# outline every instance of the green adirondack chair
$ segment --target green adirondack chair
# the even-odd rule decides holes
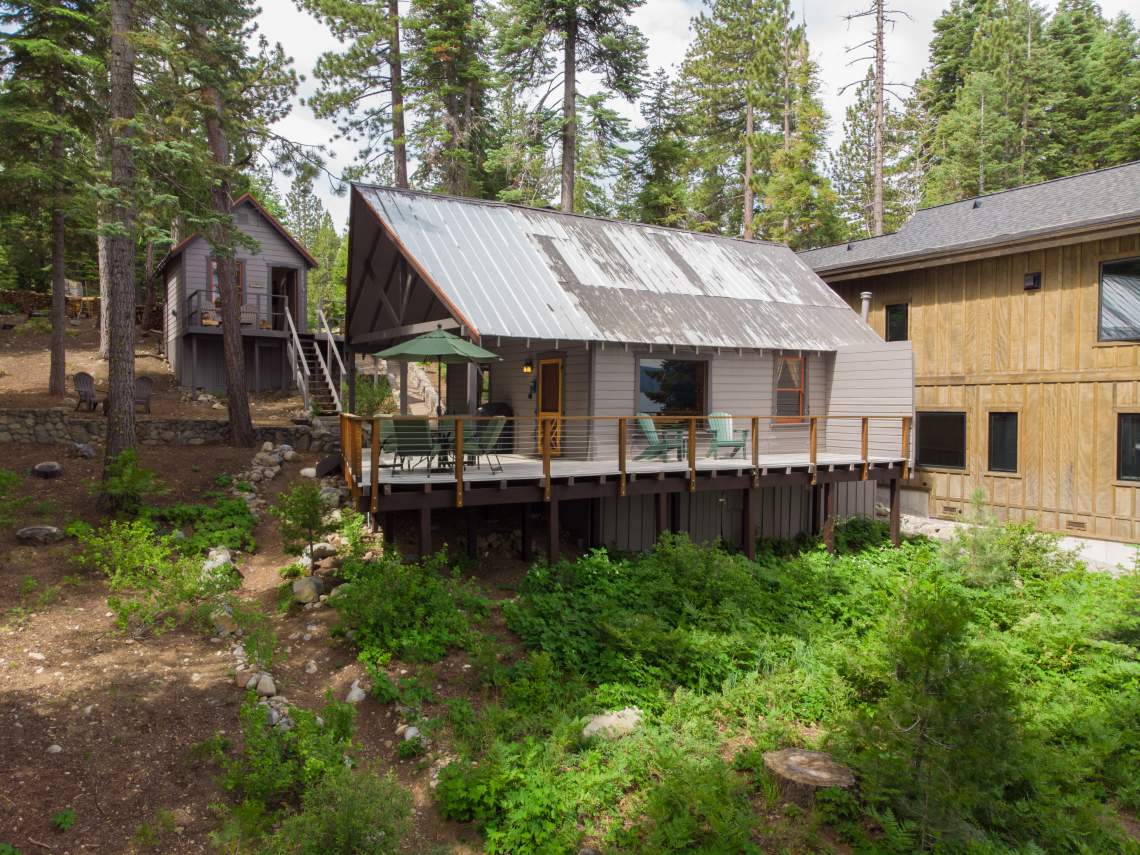
[[[676,429],[663,429],[659,431],[653,419],[644,414],[639,414],[637,424],[646,444],[645,448],[635,456],[634,460],[650,460],[655,459],[666,460],[671,452],[675,452],[678,461],[685,455],[687,443],[683,432]]]
[[[708,457],[719,458],[719,449],[724,448],[731,449],[730,458],[738,453],[742,455],[747,445],[750,431],[746,429],[733,429],[731,416],[724,412],[715,412],[710,414],[707,420],[709,429],[712,434],[708,450]]]

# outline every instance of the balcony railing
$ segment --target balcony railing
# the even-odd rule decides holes
[[[566,479],[616,478],[618,495],[625,496],[630,482],[640,477],[686,477],[689,491],[696,490],[699,475],[750,474],[755,487],[766,472],[805,471],[813,484],[819,472],[838,468],[857,473],[853,477],[866,481],[872,468],[882,466],[901,467],[900,477],[906,478],[909,455],[911,417],[895,415],[852,415],[810,416],[796,430],[780,424],[776,416],[642,416],[598,417],[576,416],[512,417],[445,416],[434,418],[411,416],[380,416],[366,418],[342,412],[340,422],[345,478],[356,500],[367,490],[370,510],[376,512],[381,487],[453,487],[456,507],[463,507],[465,488],[479,482],[528,482],[541,484],[544,498],[550,501],[553,482]]]
[[[285,295],[274,295],[263,293],[251,293],[244,295],[242,304],[239,310],[242,327],[263,330],[287,331],[286,317],[288,303]],[[221,309],[217,301],[211,298],[210,291],[198,290],[188,293],[185,303],[185,317],[187,326],[206,327],[221,327]]]

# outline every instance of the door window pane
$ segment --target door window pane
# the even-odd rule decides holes
[[[539,384],[540,394],[539,411],[546,413],[561,413],[561,363],[554,361],[540,363],[540,377]]]
[[[995,472],[1017,472],[1018,437],[1018,414],[1014,412],[990,412],[989,417],[989,436],[988,469]]]
[[[919,412],[916,417],[916,465],[961,469],[965,469],[966,423],[965,413],[957,412]]]
[[[1119,415],[1118,430],[1118,480],[1140,481],[1140,413],[1123,413]]]
[[[1103,341],[1126,340],[1140,340],[1140,258],[1105,263],[1101,264],[1099,334],[1099,339]]]
[[[908,324],[908,305],[904,303],[886,306],[885,340],[889,342],[909,340]]]
[[[706,362],[696,360],[687,360],[644,358],[639,361],[639,412],[654,415],[703,415],[705,411]]]

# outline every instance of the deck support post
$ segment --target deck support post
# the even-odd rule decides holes
[[[830,481],[826,481],[823,485],[824,520],[823,525],[823,539],[828,552],[835,553],[835,538],[834,534],[837,498],[836,493],[836,485]]]
[[[670,503],[669,494],[665,493],[658,493],[654,495],[655,509],[655,531],[657,539],[670,530],[669,523],[669,505]]]
[[[559,499],[551,498],[548,502],[548,563],[553,564],[559,560],[560,552]]]
[[[889,505],[889,527],[891,543],[895,546],[899,546],[901,541],[900,530],[900,507],[901,503],[900,498],[900,478],[892,478],[889,483],[890,504]]]
[[[390,544],[394,544],[396,540],[395,519],[395,514],[391,512],[387,512],[383,514],[382,521],[383,538],[385,543]]]
[[[533,559],[532,548],[532,505],[528,502],[521,505],[521,543],[520,558],[525,562],[529,562]]]
[[[745,556],[750,560],[754,560],[756,556],[756,510],[759,498],[759,489],[751,486],[743,491],[742,544]]]
[[[810,505],[808,533],[813,536],[821,534],[821,525],[822,511],[820,499],[820,493],[822,488],[818,485],[812,485],[808,488],[810,492]]]
[[[431,527],[431,510],[429,506],[424,506],[419,509],[419,556],[422,560],[430,555],[432,550]]]

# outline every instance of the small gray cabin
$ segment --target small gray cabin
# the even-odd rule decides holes
[[[235,201],[232,212],[237,228],[256,243],[256,249],[238,246],[238,284],[247,382],[250,392],[301,387],[308,406],[313,396],[320,410],[336,411],[335,391],[324,375],[338,379],[336,371],[316,346],[316,339],[333,339],[325,323],[316,331],[308,330],[307,273],[318,263],[283,225],[248,193]],[[175,245],[156,267],[165,287],[164,337],[165,353],[180,385],[213,392],[225,392],[225,375],[215,262],[209,242],[198,232]]]
[[[351,400],[342,419],[348,481],[363,510],[377,514],[418,512],[423,550],[430,550],[430,509],[498,504],[546,507],[550,555],[556,555],[560,530],[572,529],[583,542],[641,550],[665,529],[686,530],[696,539],[738,541],[750,552],[757,537],[789,537],[843,515],[874,513],[876,483],[894,500],[909,460],[914,371],[909,343],[885,343],[788,246],[404,190],[356,185],[352,186],[345,332],[349,353],[371,353],[438,326],[470,339],[502,358],[448,373],[443,392],[451,418],[411,427],[374,447],[364,440],[369,422],[353,416]],[[428,436],[435,438],[420,460],[400,445],[414,430]]]

